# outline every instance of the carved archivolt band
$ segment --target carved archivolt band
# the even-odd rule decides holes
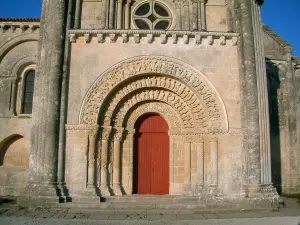
[[[207,78],[194,68],[191,66],[181,61],[171,58],[160,56],[140,56],[138,57],[130,58],[112,67],[99,77],[97,81],[92,86],[88,92],[83,103],[80,118],[80,124],[88,124],[92,125],[98,123],[98,117],[103,103],[107,103],[111,97],[111,93],[115,92],[131,78],[149,74],[158,75],[163,75],[174,78],[179,80],[197,95],[199,99],[203,100],[202,106],[207,110],[211,128],[224,131],[224,130],[228,131],[228,122],[225,107],[219,95]]]
[[[180,82],[176,80],[171,78],[161,77],[146,77],[142,79],[134,81],[130,83],[122,88],[113,96],[111,102],[105,105],[109,105],[108,109],[103,112],[105,115],[105,125],[111,123],[111,117],[113,113],[116,114],[116,111],[119,111],[116,117],[117,120],[121,113],[126,113],[132,105],[138,103],[139,101],[154,100],[162,101],[167,103],[175,108],[181,114],[184,119],[185,127],[193,127],[192,123],[202,128],[207,128],[209,120],[208,119],[208,114],[207,109],[203,107],[195,93],[194,93],[184,85]]]
[[[169,130],[173,133],[181,131],[183,126],[182,123],[183,123],[180,117],[174,110],[172,107],[164,103],[158,102],[152,102],[150,103],[145,103],[141,105],[135,106],[132,110],[128,112],[128,115],[125,115],[121,121],[122,121],[123,125],[129,129],[134,129],[135,122],[136,122],[138,118],[145,114],[150,112],[159,114],[160,115],[166,120],[169,126]]]

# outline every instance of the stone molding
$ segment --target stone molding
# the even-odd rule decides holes
[[[10,29],[12,33],[23,33],[28,31],[33,32],[41,27],[39,22],[29,22],[31,23],[25,22],[0,22],[0,33],[4,33],[9,31]],[[20,29],[17,29],[18,28]]]
[[[112,67],[99,77],[89,90],[82,105],[79,120],[81,124],[88,124],[92,125],[98,123],[100,112],[106,101],[110,99],[110,95],[114,90],[118,90],[120,87],[120,83],[125,81],[130,78],[140,76],[144,74],[161,74],[176,78],[180,80],[189,88],[191,89],[199,96],[203,99],[203,107],[208,109],[209,114],[209,118],[213,125],[209,128],[213,130],[222,130],[228,131],[228,119],[224,104],[216,90],[206,77],[204,76],[197,70],[191,66],[181,61],[172,58],[160,56],[140,56],[125,60]]]
[[[221,46],[229,45],[236,46],[237,44],[239,35],[237,33],[217,32],[205,32],[183,31],[172,31],[150,30],[69,30],[70,42],[75,43],[78,38],[83,37],[86,43],[90,43],[93,37],[97,37],[98,43],[103,43],[107,42],[114,43],[121,37],[123,43],[127,43],[130,41],[130,37],[132,37],[133,43],[141,43],[141,39],[145,36],[146,43],[151,44],[157,39],[161,44],[166,44],[169,42],[175,44],[179,43],[180,38],[184,44],[189,44],[193,43],[199,45],[204,42],[205,39],[207,39],[207,44],[212,45],[217,43]],[[231,43],[228,41],[231,40]]]

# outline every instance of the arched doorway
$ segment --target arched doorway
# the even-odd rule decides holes
[[[134,150],[133,173],[133,194],[169,194],[169,147],[168,124],[160,115],[154,114],[147,114],[140,117],[135,124],[136,133],[134,139]]]

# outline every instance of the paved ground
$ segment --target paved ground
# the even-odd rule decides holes
[[[12,203],[2,203],[2,205],[0,200],[0,225],[36,225],[40,224],[51,225],[78,225],[98,224],[119,225],[142,225],[147,224],[154,225],[159,224],[198,225],[250,225],[300,225],[300,206],[296,204],[287,205],[278,212],[251,212],[229,213],[181,214],[120,214],[95,212],[91,213],[76,213],[71,210],[60,210],[53,212],[39,209],[31,210],[23,209],[16,206]]]

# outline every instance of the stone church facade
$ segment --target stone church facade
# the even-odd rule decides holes
[[[0,195],[19,196],[19,204],[26,206],[54,205],[60,202],[98,202],[102,199],[155,195],[186,197],[202,202],[242,202],[249,206],[277,207],[279,193],[300,193],[300,117],[300,60],[292,54],[293,48],[269,28],[261,23],[261,1],[255,0],[116,0],[43,0],[42,20],[30,19],[0,19]]]

